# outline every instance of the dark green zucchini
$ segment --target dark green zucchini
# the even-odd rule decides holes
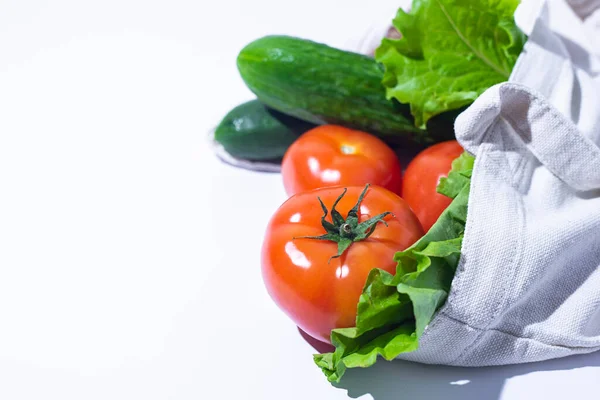
[[[252,100],[236,107],[225,116],[215,131],[215,140],[222,145],[227,152],[234,157],[249,160],[274,160],[282,158],[288,148],[301,134],[314,127],[315,125],[268,108],[258,100]]]
[[[385,90],[381,82],[383,77],[382,67],[371,57],[344,51],[311,41],[285,36],[266,36],[247,45],[238,55],[237,64],[243,80],[262,102],[283,113],[317,124],[337,124],[366,131],[379,136],[390,143],[405,143],[426,144],[453,138],[452,126],[433,135],[429,132],[415,127],[408,105],[386,99]]]

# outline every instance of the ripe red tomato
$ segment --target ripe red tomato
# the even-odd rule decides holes
[[[344,195],[344,187],[324,188],[298,194],[287,200],[275,213],[268,226],[262,249],[262,274],[268,292],[281,309],[305,332],[317,339],[328,343],[331,329],[354,326],[358,301],[369,272],[374,268],[381,268],[395,274],[396,263],[393,259],[395,252],[404,250],[415,242],[424,234],[418,220],[405,201],[395,194],[381,187],[373,186],[366,188],[354,186],[348,188]],[[328,231],[331,239],[343,232],[341,241],[357,235],[340,257],[333,258],[338,252],[338,244],[333,240],[323,240],[305,237],[325,235]],[[329,212],[325,223],[320,199]],[[370,236],[359,241],[369,230],[373,229]],[[330,222],[333,215],[337,216],[335,226]],[[358,198],[364,190],[366,194],[362,200]],[[333,205],[338,197],[340,202]]]
[[[382,141],[371,134],[335,125],[324,125],[315,128],[305,133],[294,142],[287,151],[282,162],[282,175],[286,192],[289,196],[298,193],[322,187],[341,186],[363,186],[368,183],[386,188],[396,194],[400,194],[402,181],[402,173],[400,163],[395,153]]]
[[[457,141],[446,141],[429,147],[421,152],[409,163],[404,174],[402,196],[417,216],[425,231],[429,230],[441,214],[451,203],[451,199],[436,192],[437,186],[441,177],[446,177],[451,169],[451,163],[464,151]]]

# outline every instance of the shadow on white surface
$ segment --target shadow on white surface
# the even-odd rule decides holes
[[[332,345],[322,342],[312,337],[306,333],[301,329],[298,326],[297,329],[301,337],[312,347],[319,353],[333,352],[336,349]]]
[[[508,380],[526,375],[540,372],[573,370],[586,367],[600,367],[600,352],[573,356],[564,358],[535,363],[506,366],[474,368],[468,368],[428,365],[396,360],[392,362],[379,361],[372,368],[348,370],[340,383],[334,386],[346,390],[349,397],[356,398],[369,394],[376,400],[424,399],[433,400],[441,399],[448,400],[495,400],[504,398],[503,393]],[[541,380],[530,379],[522,384],[526,390],[519,390],[520,394],[513,398],[540,398],[541,392],[554,390],[554,395],[564,397],[552,388],[553,384],[544,379],[545,388],[538,384]],[[563,390],[570,391],[581,384],[578,379],[559,382]],[[595,376],[600,379],[600,368],[592,368],[589,377]]]

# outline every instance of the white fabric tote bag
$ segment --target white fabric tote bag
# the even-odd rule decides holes
[[[600,6],[599,2],[551,0],[547,2],[526,0],[519,7],[515,16],[518,26],[530,37],[508,82],[492,87],[458,118],[455,127],[458,141],[476,158],[472,179],[467,222],[461,258],[447,301],[424,332],[417,351],[404,354],[399,358],[427,363],[467,366],[480,366],[529,362],[600,350]]]

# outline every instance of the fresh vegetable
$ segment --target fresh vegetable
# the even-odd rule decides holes
[[[282,158],[288,148],[301,134],[311,129],[314,125],[270,109],[256,99],[237,106],[225,116],[215,131],[215,140],[222,145],[227,152],[234,157],[250,160],[274,160]]]
[[[516,26],[513,16],[519,0],[413,0],[410,14],[399,9],[393,25],[403,34],[400,40],[384,39],[376,52],[376,59],[386,67],[383,82],[387,89],[387,97],[409,104],[417,126],[423,127],[432,116],[470,104],[484,91],[493,85],[507,80],[527,38]]]
[[[291,195],[301,192],[328,186],[363,186],[369,183],[383,187],[397,194],[401,193],[402,172],[400,164],[394,151],[379,139],[365,132],[353,130],[335,125],[323,125],[307,132],[291,145],[284,157],[282,164],[282,176],[287,194]]]
[[[353,326],[355,322],[356,309],[362,289],[370,271],[377,267],[385,271],[394,272],[396,264],[393,258],[395,252],[408,247],[422,236],[423,232],[418,220],[409,207],[399,196],[381,187],[367,185],[365,188],[356,186],[319,189],[294,195],[279,208],[270,221],[262,247],[262,274],[268,292],[281,309],[304,331],[317,339],[328,343],[331,329]],[[393,310],[410,316],[410,306]]]
[[[436,144],[422,151],[410,162],[405,171],[403,180],[402,197],[408,203],[419,219],[425,231],[429,230],[442,213],[451,204],[451,199],[437,192],[436,189],[441,178],[447,176],[451,169],[452,162],[464,151],[457,141],[448,141]]]
[[[375,269],[370,272],[358,303],[355,327],[332,330],[331,341],[336,348],[334,352],[315,355],[315,362],[332,382],[338,382],[347,368],[366,367],[374,364],[379,354],[388,360],[395,359],[399,354],[416,350],[419,339],[436,312],[446,299],[459,260],[466,221],[470,180],[474,159],[464,152],[453,164],[449,176],[441,180],[438,188],[440,192],[454,199],[430,230],[417,242],[406,250],[396,253],[394,259],[397,263],[395,274],[387,269]]]
[[[306,40],[284,36],[267,36],[250,43],[238,54],[237,65],[243,80],[263,103],[286,114],[317,124],[335,124],[373,133],[389,142],[408,143],[431,143],[453,138],[452,123],[445,123],[443,128],[429,131],[415,127],[408,106],[386,99],[385,90],[381,83],[384,75],[381,66],[371,57],[335,49],[325,45]]]

